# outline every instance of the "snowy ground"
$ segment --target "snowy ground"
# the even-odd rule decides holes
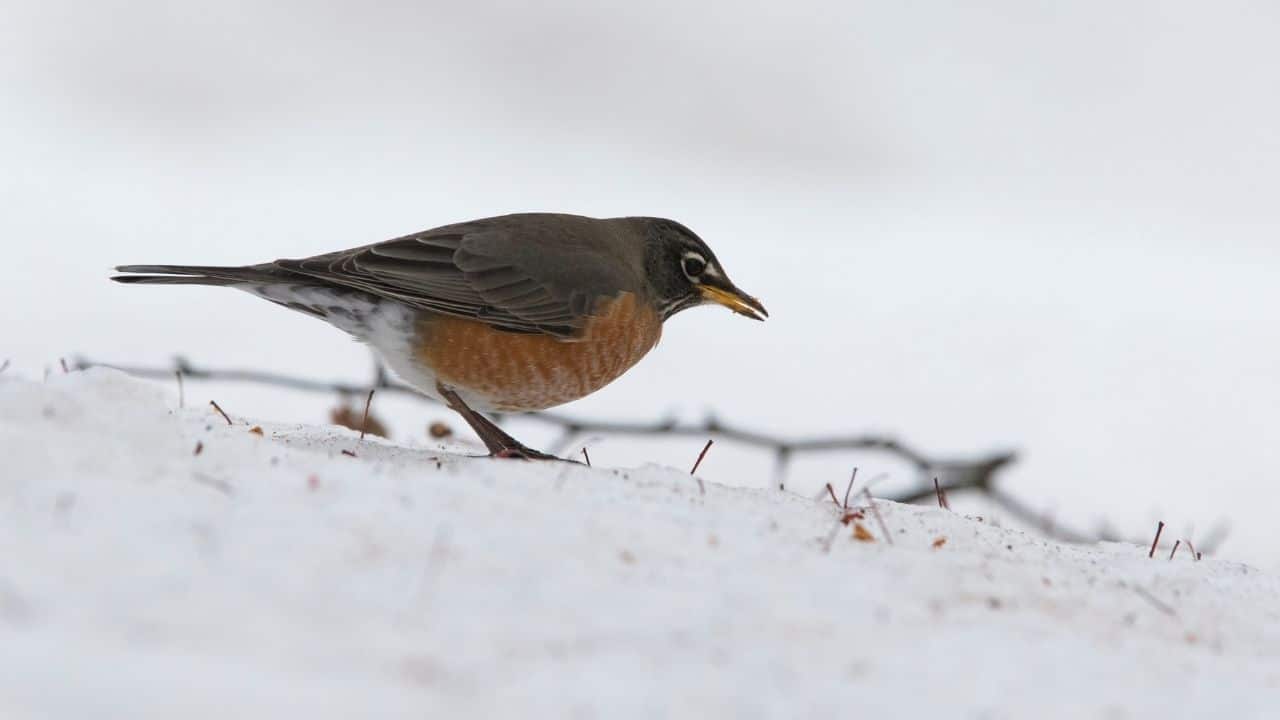
[[[234,416],[230,427],[189,390],[189,408],[178,410],[171,389],[106,371],[52,375],[44,384],[0,375],[0,716],[7,718],[454,717],[511,714],[553,717],[799,717],[804,716],[1025,718],[1272,717],[1280,705],[1280,580],[1226,559],[1156,556],[1133,545],[1066,546],[931,507],[878,503],[894,539],[890,546],[870,513],[861,523],[875,540],[857,541],[831,504],[796,495],[707,484],[705,496],[685,471],[656,467],[617,469],[491,461],[366,439],[339,428],[275,424]]]

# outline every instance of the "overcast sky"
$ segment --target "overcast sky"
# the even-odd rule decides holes
[[[744,424],[798,434],[883,429],[944,453],[1011,446],[1026,452],[1008,486],[1044,509],[1086,525],[1103,516],[1139,533],[1158,517],[1186,525],[1231,518],[1240,555],[1273,566],[1276,535],[1261,498],[1280,499],[1268,477],[1280,464],[1280,342],[1277,325],[1280,218],[1280,105],[1274,74],[1280,63],[1280,10],[1268,3],[987,3],[982,9],[946,3],[699,3],[9,2],[0,23],[1,232],[8,261],[0,273],[16,328],[5,341],[16,372],[35,376],[72,351],[118,361],[162,363],[179,352],[213,365],[244,365],[321,377],[360,377],[369,363],[363,351],[321,324],[226,290],[115,287],[104,280],[111,265],[129,262],[243,263],[340,249],[462,219],[522,210],[671,215],[703,234],[740,285],[764,299],[774,317],[762,326],[707,308],[670,322],[662,345],[623,380],[569,410],[632,419],[713,409]],[[328,401],[229,387],[215,390],[247,414],[316,422]],[[719,446],[705,473],[714,481],[758,486],[768,478],[763,458]],[[685,464],[684,451],[612,439],[592,457]],[[818,489],[853,460],[842,457],[804,466],[796,487]],[[391,407],[405,436],[417,437],[422,409]]]

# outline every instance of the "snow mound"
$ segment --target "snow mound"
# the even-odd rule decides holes
[[[789,717],[856,714],[872,717],[1271,717],[1280,705],[1280,581],[1244,565],[1180,553],[1171,561],[1131,545],[1067,546],[931,507],[877,503],[893,544],[870,512],[844,526],[834,505],[775,491],[698,485],[686,472],[658,467],[611,469],[473,458],[428,447],[403,447],[342,429],[223,419],[203,404],[180,409],[167,391],[112,371],[96,370],[34,381],[0,379],[0,717],[394,717],[528,715],[554,717]]]

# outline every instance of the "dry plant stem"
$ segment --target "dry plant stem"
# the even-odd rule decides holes
[[[1160,539],[1161,534],[1165,525],[1164,521],[1158,521],[1157,530],[1149,552],[1149,558],[1153,558]]]
[[[1181,544],[1181,540],[1176,540],[1168,559],[1171,561],[1174,557]]]
[[[560,428],[561,434],[556,448],[567,448],[582,434],[609,434],[638,436],[703,437],[713,435],[721,439],[773,453],[773,472],[774,486],[785,490],[784,480],[794,455],[859,450],[885,453],[908,463],[918,473],[916,487],[881,499],[902,503],[916,503],[936,498],[936,489],[930,482],[938,474],[943,492],[975,491],[1018,520],[1057,540],[1076,543],[1113,539],[1142,542],[1135,538],[1121,538],[1107,531],[1081,533],[1057,523],[1049,524],[1030,504],[996,486],[996,475],[1016,460],[1014,452],[994,453],[970,460],[932,458],[892,438],[864,435],[798,438],[780,437],[735,427],[708,416],[702,424],[678,423],[675,419],[629,422],[601,421],[548,412],[522,414],[521,419]],[[171,367],[147,367],[100,363],[84,358],[75,358],[72,365],[80,371],[92,367],[110,367],[142,378],[169,379],[175,371],[195,380],[256,383],[301,391],[355,396],[371,389],[368,383],[328,382],[254,370],[198,368],[179,356]],[[435,402],[408,386],[392,381],[382,366],[377,363],[372,387],[380,391],[410,396],[426,402]],[[1221,529],[1201,539],[1202,551],[1211,552],[1227,535]],[[1193,557],[1199,561],[1203,552],[1193,552]],[[7,361],[0,365],[0,373],[9,366]]]
[[[183,377],[181,370],[176,370],[174,373],[178,388],[179,409],[186,407],[185,406],[185,397]]]
[[[934,477],[933,482],[938,502],[939,507],[950,511],[949,503],[947,500],[945,492],[940,485],[937,477]]]
[[[715,440],[711,439],[708,439],[698,456],[690,472],[691,475],[695,474],[698,468]]]
[[[712,439],[708,439],[698,456],[689,474],[697,480],[701,494],[705,495],[705,485],[703,480],[695,475],[697,470],[710,448],[714,441]]]
[[[588,451],[585,446],[580,450],[588,467],[592,466]]]
[[[1199,561],[1201,558],[1201,553],[1196,551],[1195,547],[1189,539],[1185,541],[1194,560]]]
[[[847,485],[842,506],[842,509],[847,510],[848,508],[848,502],[850,493],[856,479],[858,468],[855,466],[852,471],[849,481]]]
[[[888,544],[893,545],[893,538],[881,514],[870,493],[870,489],[864,489],[863,492],[882,532]]]
[[[210,404],[223,418],[229,426],[233,424],[231,419],[215,401],[211,400]]]
[[[838,509],[842,510],[844,509],[841,505],[834,492],[834,490],[831,484],[827,482],[826,488],[831,498],[833,503]]]
[[[1022,501],[996,488],[992,487],[986,489],[983,495],[993,503],[1019,520],[1037,529],[1046,535],[1066,542],[1079,543],[1096,542],[1099,536],[1073,531],[1057,523],[1048,524],[1043,514],[1038,512]],[[912,497],[911,502],[932,496],[934,492],[930,489]],[[944,485],[944,488],[956,489],[956,485]]]
[[[359,438],[360,442],[364,440],[367,430],[369,414],[372,400],[374,395],[375,389],[370,389],[367,396],[361,424],[361,428]]]
[[[59,358],[59,362],[61,367],[62,372],[65,374],[69,373],[69,370],[67,362],[65,358]]]
[[[561,429],[560,439],[552,447],[553,452],[566,449],[582,434],[606,434],[639,436],[704,437],[713,435],[720,439],[768,451],[774,455],[774,484],[781,489],[791,460],[795,455],[858,450],[882,452],[907,462],[918,473],[920,490],[884,498],[900,502],[913,502],[933,495],[933,488],[924,489],[932,475],[941,473],[944,478],[955,477],[941,482],[945,490],[971,490],[986,494],[992,490],[996,473],[1016,460],[1014,453],[995,453],[973,460],[953,460],[933,458],[891,438],[863,435],[804,438],[786,438],[735,427],[710,416],[702,424],[680,423],[671,419],[648,422],[619,422],[584,419],[552,412],[522,414],[522,420],[546,424]],[[273,373],[240,369],[212,369],[197,367],[180,357],[170,368],[155,368],[99,363],[78,357],[74,362],[78,369],[98,366],[111,367],[140,377],[169,378],[176,369],[190,379],[257,383],[304,391],[356,395],[367,392],[370,387],[367,383],[324,382]],[[427,398],[408,386],[392,381],[379,364],[373,387],[380,391],[408,395],[430,402]]]

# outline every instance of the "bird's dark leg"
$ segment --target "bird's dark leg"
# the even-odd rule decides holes
[[[462,417],[478,435],[489,451],[492,457],[547,460],[562,460],[556,456],[551,455],[529,448],[516,440],[492,422],[470,407],[451,389],[437,382],[437,390],[448,406]]]

